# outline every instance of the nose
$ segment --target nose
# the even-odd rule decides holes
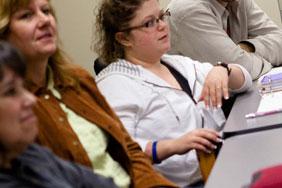
[[[34,103],[35,105],[37,99],[36,98],[34,95],[27,90],[26,89],[22,89],[24,90],[23,93],[24,106],[26,107],[30,107],[34,106]]]
[[[162,30],[167,27],[168,27],[168,23],[164,20],[159,19],[157,24],[158,28],[157,26],[158,30]]]
[[[39,14],[38,12],[38,17],[39,23],[38,21],[39,27],[45,26],[50,24],[50,17],[42,12],[40,12]]]

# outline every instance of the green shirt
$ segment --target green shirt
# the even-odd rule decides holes
[[[108,143],[107,135],[100,129],[95,125],[73,112],[71,109],[67,108],[65,104],[61,103],[60,104],[61,107],[66,114],[68,120],[73,130],[77,135],[81,143],[86,151],[91,162],[95,169],[95,173],[99,174],[106,177],[112,177],[116,185],[122,188],[128,188],[130,184],[130,178],[126,171],[120,166],[121,165],[112,159],[112,158],[106,150]],[[49,71],[48,89],[50,89],[56,98],[61,99],[61,95],[54,87],[53,78],[51,68]]]

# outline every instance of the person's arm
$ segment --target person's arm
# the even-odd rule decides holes
[[[278,66],[282,64],[282,29],[277,26],[256,3],[252,0],[246,0],[246,8],[248,27],[248,38],[250,39],[245,40],[253,45],[255,49],[255,53],[262,57],[273,65]]]
[[[161,161],[166,159],[172,156],[177,154],[180,155],[184,154],[194,149],[208,153],[211,153],[217,146],[214,144],[221,142],[220,135],[216,131],[209,129],[198,129],[191,131],[178,138],[158,141],[155,147],[155,154],[158,160]],[[148,142],[146,146],[145,153],[152,158],[153,158],[153,144],[152,142]]]
[[[194,6],[188,8],[183,12],[177,12],[177,9],[173,13],[173,9],[171,14],[175,13],[177,16],[171,18],[171,30],[174,31],[177,39],[172,41],[176,44],[172,44],[173,50],[181,54],[203,62],[208,62],[215,64],[219,61],[230,63],[237,63],[241,65],[246,68],[251,75],[253,79],[257,79],[258,77],[271,69],[270,63],[265,59],[255,53],[250,53],[242,49],[239,45],[234,43],[229,37],[218,22],[216,17],[211,10],[203,6],[198,7]],[[172,40],[174,37],[172,35]]]

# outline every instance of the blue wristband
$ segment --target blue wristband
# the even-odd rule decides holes
[[[153,162],[157,164],[161,163],[162,162],[158,159],[157,154],[157,143],[159,142],[155,141],[152,143],[152,158]]]

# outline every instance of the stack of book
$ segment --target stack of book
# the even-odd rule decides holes
[[[274,92],[278,91],[282,91],[282,72],[277,72],[279,73],[268,74],[262,77],[258,83],[259,90],[261,94],[271,93]]]

